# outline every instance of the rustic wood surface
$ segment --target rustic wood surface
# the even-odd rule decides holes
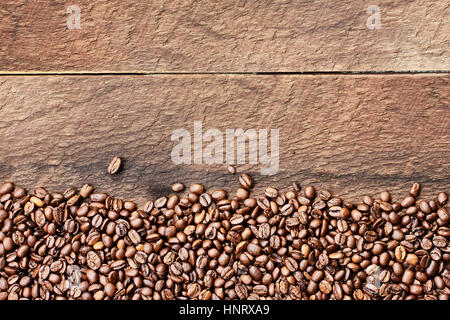
[[[175,143],[170,140],[171,132],[178,128],[192,129],[194,120],[202,120],[204,128],[232,129],[269,128],[280,130],[280,172],[274,176],[261,176],[259,165],[239,165],[238,172],[249,172],[257,184],[255,192],[260,192],[262,186],[273,185],[286,191],[294,180],[301,185],[311,184],[352,200],[358,200],[364,193],[375,194],[387,188],[397,196],[405,194],[414,181],[423,183],[424,197],[442,190],[450,191],[449,75],[379,75],[314,76],[232,75],[165,76],[78,76],[4,77],[0,79],[0,181],[10,180],[30,189],[37,185],[47,186],[51,191],[61,191],[68,186],[80,187],[85,182],[93,184],[100,190],[141,203],[169,192],[169,184],[179,181],[187,184],[197,181],[210,188],[225,187],[232,193],[238,187],[237,176],[228,175],[225,165],[174,165],[169,157]],[[108,163],[116,155],[125,160],[123,172],[113,176],[106,173]]]
[[[276,1],[167,1],[163,0],[147,1],[102,0],[54,1],[2,0],[0,4],[0,72],[253,72],[366,71],[419,71],[450,70],[450,7],[447,1],[415,1],[393,0],[379,3],[381,11],[381,30],[369,30],[366,25],[369,15],[366,8],[372,3],[363,1],[290,0]],[[66,11],[70,4],[78,4],[81,10],[81,30],[68,30],[66,24],[69,15]]]

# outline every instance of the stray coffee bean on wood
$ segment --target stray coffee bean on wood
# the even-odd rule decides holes
[[[95,192],[92,186],[86,184],[79,191],[71,187],[62,193],[51,193],[39,186],[31,194],[9,182],[0,187],[0,300],[35,299],[116,299],[151,300],[190,299],[213,300],[228,299],[383,300],[448,300],[450,284],[449,212],[446,207],[448,196],[443,191],[430,200],[419,199],[420,185],[414,184],[406,197],[398,201],[393,200],[389,192],[383,191],[376,199],[365,195],[360,203],[353,204],[334,196],[327,190],[316,191],[311,185],[302,189],[295,183],[291,191],[282,192],[268,185],[261,196],[252,197],[249,190],[253,185],[251,178],[244,173],[237,178],[241,186],[232,196],[224,190],[205,191],[201,184],[192,184],[186,192],[182,183],[172,185],[173,194],[149,201],[140,210],[133,201],[125,201],[103,193]],[[120,159],[114,158],[107,170],[111,175],[120,170]]]

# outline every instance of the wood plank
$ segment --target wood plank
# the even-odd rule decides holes
[[[47,1],[5,0],[0,2],[0,32],[2,36],[0,58],[0,71],[5,72],[231,72],[256,72],[359,71],[405,71],[450,70],[450,8],[447,1],[408,1],[396,0],[380,3],[381,29],[369,30],[366,24],[371,14],[366,12],[370,3],[362,1],[289,0],[275,1],[164,1],[79,0],[69,3],[65,1]],[[67,12],[68,4],[77,4],[81,10],[81,30],[68,30],[66,23],[70,16]]]
[[[29,189],[39,184],[57,192],[68,186],[80,187],[85,182],[93,184],[100,190],[143,203],[147,198],[155,198],[169,191],[169,184],[179,181],[187,184],[197,181],[210,188],[225,187],[232,193],[238,187],[237,176],[228,175],[225,165],[175,165],[171,160],[171,151],[178,142],[170,140],[174,129],[185,128],[192,133],[194,120],[202,121],[204,133],[209,128],[228,129],[280,129],[279,173],[272,176],[261,176],[260,165],[240,165],[237,170],[249,172],[257,184],[255,192],[259,192],[264,185],[270,184],[287,190],[294,180],[301,185],[313,184],[354,201],[366,193],[376,194],[388,187],[395,195],[405,194],[414,181],[423,183],[425,196],[450,189],[450,165],[449,92],[450,76],[421,75],[361,76],[85,76],[3,77],[0,81],[0,181],[13,181]],[[105,173],[108,163],[115,155],[124,158],[124,171],[112,176]]]

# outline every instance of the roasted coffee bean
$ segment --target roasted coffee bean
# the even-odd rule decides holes
[[[418,183],[414,183],[411,188],[409,193],[412,197],[416,197],[419,196],[420,192],[420,184]]]
[[[121,168],[122,164],[122,162],[121,158],[117,157],[114,157],[109,164],[107,170],[108,173],[112,175],[118,173]]]
[[[293,258],[291,257],[287,257],[285,261],[285,264],[287,268],[290,272],[294,272],[298,269],[298,265],[297,261]]]
[[[450,233],[446,194],[440,193],[436,200],[416,200],[420,190],[420,185],[413,185],[408,196],[396,202],[388,191],[381,192],[378,200],[366,195],[358,205],[332,196],[329,191],[317,191],[311,186],[283,193],[272,187],[266,187],[264,193],[255,197],[250,197],[251,179],[245,173],[238,178],[241,185],[233,199],[223,190],[205,191],[201,184],[191,184],[187,196],[168,195],[146,203],[142,211],[133,201],[126,201],[101,193],[93,193],[93,187],[86,185],[77,193],[76,188],[68,188],[62,194],[50,193],[39,186],[32,195],[12,184],[1,185],[0,206],[0,295],[1,299],[175,299],[306,299],[310,300],[337,299],[448,299],[450,278],[447,266],[449,260],[448,239]],[[180,182],[172,186],[172,192],[181,192],[184,188]]]
[[[440,192],[438,195],[437,200],[439,204],[439,205],[444,206],[448,201],[448,197],[447,193],[443,192]]]
[[[96,270],[100,268],[101,264],[101,259],[99,255],[99,254],[94,251],[89,251],[86,256],[87,262],[88,267],[94,270]]]
[[[209,226],[205,231],[205,238],[211,240],[215,239],[217,234],[217,229],[215,227],[211,226]]]
[[[157,208],[161,208],[165,206],[167,202],[167,197],[161,197],[156,200],[155,199],[154,206]]]
[[[173,192],[182,192],[184,189],[184,185],[181,183],[177,183],[173,184],[171,188]]]
[[[128,236],[133,244],[137,245],[141,242],[141,238],[139,234],[136,230],[132,229],[128,232]]]
[[[234,175],[236,172],[236,168],[234,166],[230,165],[228,165],[227,168],[228,173],[232,175]]]
[[[200,195],[199,200],[200,204],[204,207],[209,207],[211,205],[212,201],[212,199],[210,195],[206,193],[202,193],[204,194]]]
[[[128,222],[124,220],[121,219],[116,222],[116,224],[115,231],[118,236],[121,237],[125,236],[127,234],[130,227]]]
[[[270,234],[270,225],[268,223],[265,223],[261,224],[258,230],[258,237],[261,239],[265,239],[269,238]]]
[[[435,236],[432,241],[433,245],[439,248],[443,248],[447,246],[447,240],[442,236],[438,236],[440,235],[436,236]]]
[[[276,189],[272,187],[269,187],[265,189],[265,195],[270,198],[276,198],[278,195],[278,190],[276,190]]]
[[[248,295],[248,291],[246,286],[241,284],[237,284],[235,287],[235,290],[236,294],[239,298],[239,299],[243,300],[247,299]]]
[[[241,186],[245,189],[249,189],[253,186],[251,178],[246,174],[243,174],[239,176],[239,182]]]

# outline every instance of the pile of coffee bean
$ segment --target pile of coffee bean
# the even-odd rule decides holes
[[[383,190],[378,197],[364,196],[359,204],[353,204],[334,196],[328,191],[306,186],[301,189],[296,185],[285,193],[268,186],[263,196],[251,197],[252,180],[246,173],[237,177],[241,187],[232,196],[224,190],[205,191],[201,184],[191,184],[186,192],[182,183],[172,185],[173,194],[150,201],[140,210],[133,201],[125,201],[93,190],[93,186],[85,185],[79,191],[71,187],[62,193],[51,193],[39,186],[31,194],[11,183],[5,183],[0,188],[0,300],[33,299],[79,299],[160,300],[181,299],[220,300],[224,299],[385,300],[448,300],[450,284],[449,212],[446,206],[449,197],[443,191],[431,200],[419,200],[420,184],[414,184],[406,197],[397,202],[392,200],[389,192]]]

